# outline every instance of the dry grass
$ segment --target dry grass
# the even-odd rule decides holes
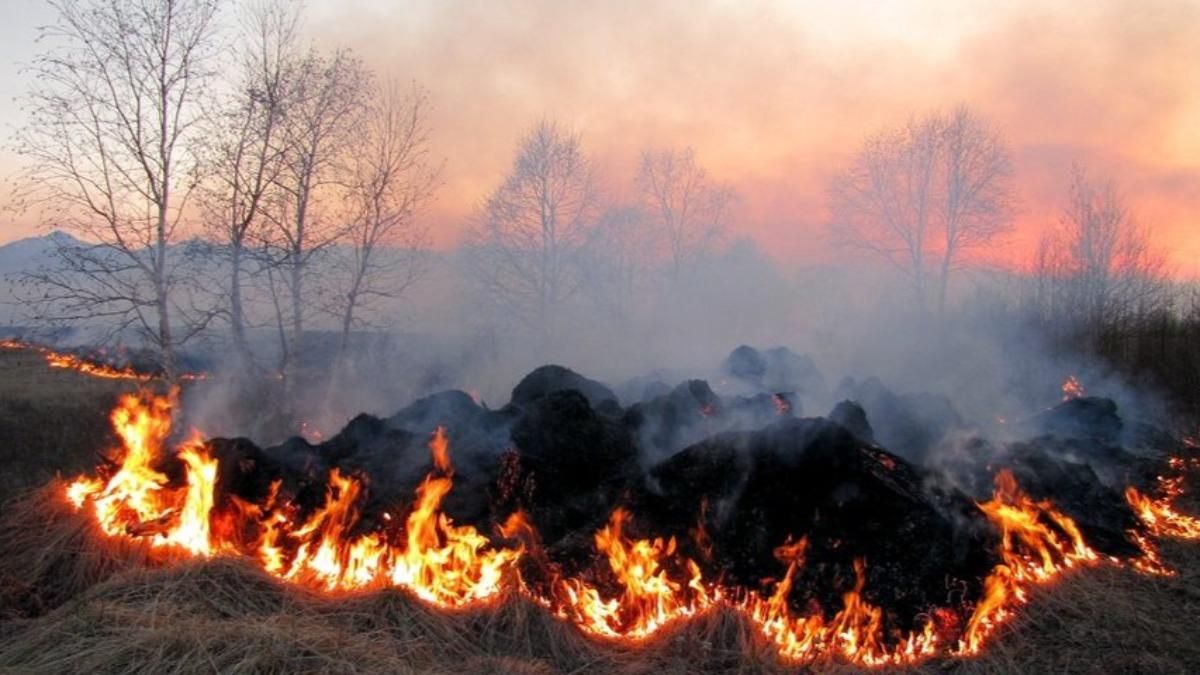
[[[799,670],[776,662],[772,649],[753,628],[732,611],[719,610],[668,628],[638,646],[591,640],[521,596],[505,598],[488,607],[455,612],[434,609],[395,589],[329,596],[279,582],[244,559],[155,561],[143,546],[103,538],[80,515],[61,505],[57,484],[39,492],[0,516],[0,570],[6,591],[0,601],[0,672],[40,673],[349,672],[435,673],[488,672],[538,675],[553,673],[767,673]],[[1200,662],[1200,552],[1190,545],[1167,546],[1166,557],[1181,570],[1176,578],[1150,578],[1122,569],[1084,569],[1035,594],[1031,604],[991,643],[981,659],[925,663],[919,672],[1004,673],[1020,672],[1141,673],[1191,673]],[[850,667],[819,663],[801,670],[852,672]]]
[[[244,560],[156,562],[142,545],[105,539],[88,520],[72,511],[61,498],[61,482],[32,491],[0,512],[0,672],[7,673],[356,673],[509,673],[515,675],[566,673],[674,674],[697,673],[853,672],[852,668],[829,663],[801,669],[777,663],[772,649],[753,628],[733,612],[720,610],[668,628],[639,646],[591,640],[522,597],[506,598],[490,607],[458,612],[438,611],[395,589],[329,597],[280,583]],[[1085,569],[1036,594],[977,660],[926,663],[919,672],[1002,673],[1022,672],[1135,673],[1188,673],[1200,671],[1200,546],[1165,545],[1164,556],[1181,571],[1177,578],[1150,578],[1119,569]],[[57,418],[51,428],[31,423],[33,447],[52,448],[57,437],[67,439],[58,454],[17,466],[36,472],[14,478],[12,484],[37,485],[57,467],[90,460],[99,436],[63,435],[75,419]],[[76,388],[46,381],[24,401],[38,410],[97,407],[120,387]],[[22,396],[10,383],[0,386],[0,410]],[[1184,505],[1196,512],[1200,503]]]
[[[63,483],[57,482],[5,504],[0,528],[0,619],[16,616],[37,616],[67,601],[85,590],[119,572],[143,566],[149,560],[146,548],[117,540],[108,540],[93,522],[76,514],[63,497]]]
[[[134,385],[124,381],[99,379],[73,372],[49,368],[41,355],[33,351],[0,349],[0,468],[0,503],[28,488],[43,484],[57,475],[73,475],[92,469],[97,461],[97,453],[116,445],[107,417],[118,395],[133,389]]]

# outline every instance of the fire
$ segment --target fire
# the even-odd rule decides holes
[[[599,590],[582,579],[559,579],[559,588],[566,601],[558,614],[572,621],[588,632],[605,637],[640,639],[655,633],[663,625],[684,617],[693,615],[711,605],[713,600],[703,583],[699,567],[691,560],[683,558],[689,577],[686,583],[671,579],[664,564],[675,557],[677,544],[673,537],[664,542],[661,538],[630,540],[623,535],[631,514],[619,508],[613,512],[607,525],[594,536],[597,550],[606,555],[609,567],[623,590],[619,597],[604,600]]]
[[[788,564],[786,573],[769,598],[751,594],[741,605],[766,637],[772,640],[783,657],[795,661],[810,661],[820,657],[837,656],[849,662],[872,666],[913,663],[936,654],[938,640],[932,622],[926,622],[921,630],[908,635],[890,649],[885,643],[882,610],[863,599],[866,565],[862,559],[854,561],[855,586],[843,595],[843,608],[827,621],[820,615],[792,616],[788,602],[796,572],[803,566],[809,540],[803,538],[794,544],[782,546],[775,551],[776,557]]]
[[[136,372],[130,368],[117,368],[84,360],[76,356],[69,354],[47,351],[44,352],[48,365],[54,368],[74,370],[81,373],[95,377],[107,379],[123,379],[144,382],[153,379],[151,375]]]
[[[84,476],[67,486],[66,498],[78,508],[89,508],[106,535],[146,537],[153,547],[168,547],[205,557],[221,552],[244,552],[257,558],[267,571],[281,578],[332,591],[391,585],[404,587],[428,602],[451,608],[489,599],[502,590],[502,578],[520,555],[520,549],[492,549],[488,538],[471,527],[455,525],[439,508],[451,485],[452,469],[445,430],[438,429],[430,443],[435,469],[418,488],[415,504],[405,523],[404,537],[385,531],[356,532],[361,522],[360,504],[366,485],[361,479],[332,470],[324,504],[301,522],[296,519],[297,507],[279,496],[280,485],[276,481],[264,506],[248,505],[243,511],[254,516],[258,536],[246,547],[232,535],[240,526],[220,534],[211,527],[218,466],[197,435],[185,442],[176,456],[186,473],[183,487],[172,487],[166,474],[156,467],[163,458],[164,444],[171,431],[172,398],[144,394],[123,396],[111,419],[125,449],[118,470],[106,481]]]
[[[122,444],[115,468],[101,477],[82,477],[66,486],[65,499],[91,516],[107,536],[135,538],[171,556],[246,555],[276,578],[332,593],[388,587],[403,588],[434,607],[455,608],[489,602],[508,593],[522,593],[587,633],[608,640],[639,641],[656,634],[665,626],[723,605],[741,613],[786,661],[801,663],[830,659],[860,666],[909,665],[937,656],[973,656],[1027,598],[1029,590],[1073,568],[1107,562],[1088,546],[1075,523],[1050,502],[1034,500],[1020,489],[1011,471],[997,472],[993,498],[977,506],[999,532],[1001,561],[981,584],[980,596],[968,617],[958,608],[934,608],[906,634],[890,624],[886,612],[867,600],[868,561],[854,560],[854,583],[843,591],[840,607],[796,613],[789,601],[814,543],[805,537],[785,542],[774,551],[782,573],[768,593],[731,589],[703,576],[700,565],[682,553],[676,539],[629,537],[634,515],[618,507],[593,539],[604,564],[593,575],[561,577],[540,549],[537,532],[521,510],[511,514],[497,533],[505,541],[519,544],[499,546],[472,526],[455,524],[441,509],[455,477],[448,435],[439,427],[429,440],[432,465],[407,510],[383,512],[381,522],[365,522],[361,509],[371,490],[366,479],[334,469],[329,475],[323,504],[305,510],[291,500],[277,479],[259,504],[232,498],[232,509],[220,509],[217,503],[218,463],[197,433],[181,443],[173,454],[166,449],[177,399],[144,392],[122,397],[110,418]],[[1200,538],[1200,520],[1174,510],[1173,501],[1182,491],[1183,460],[1174,460],[1178,475],[1159,478],[1159,497],[1148,497],[1131,488],[1126,497],[1153,536]],[[1149,538],[1130,532],[1146,555],[1129,563],[1138,572],[1161,573],[1165,569]],[[548,582],[531,589],[517,571],[521,560],[538,565]],[[704,552],[704,512],[690,536]]]
[[[1181,458],[1173,458],[1169,463],[1175,475],[1158,476],[1157,492],[1162,496],[1155,499],[1142,494],[1135,488],[1131,486],[1126,489],[1125,494],[1127,500],[1149,532],[1158,537],[1166,537],[1190,540],[1200,539],[1200,518],[1181,513],[1174,506],[1175,500],[1183,494],[1183,483],[1186,464]]]
[[[111,421],[125,451],[120,467],[106,482],[84,476],[67,487],[67,499],[78,508],[90,501],[101,529],[109,535],[150,536],[150,545],[177,547],[196,555],[211,556],[209,515],[213,507],[218,464],[208,456],[202,442],[196,436],[184,443],[178,457],[185,467],[185,484],[182,489],[170,487],[168,478],[154,466],[171,431],[171,419],[177,393],[173,390],[170,395],[161,397],[144,392],[122,397],[111,416]]]
[[[129,380],[144,383],[152,381],[158,376],[138,371],[130,367],[116,367],[80,357],[73,354],[55,351],[46,347],[9,339],[0,341],[0,348],[12,350],[32,350],[42,354],[49,366],[53,368],[70,370],[93,377],[104,379]],[[206,373],[184,373],[179,375],[179,380],[198,380],[208,378]]]
[[[504,575],[514,564],[521,553],[520,549],[490,549],[489,539],[470,526],[455,526],[450,519],[439,511],[441,502],[452,487],[447,438],[443,429],[438,427],[430,444],[437,476],[430,474],[418,488],[417,503],[407,521],[407,545],[396,557],[390,575],[392,583],[410,588],[422,599],[442,605],[459,606],[487,599],[501,592]]]
[[[958,648],[960,654],[975,654],[979,652],[986,638],[1011,615],[1013,606],[1026,603],[1028,586],[1050,581],[1063,571],[1081,564],[1089,564],[1098,561],[1097,553],[1088,547],[1073,520],[1053,507],[1048,501],[1034,501],[1020,489],[1012,473],[1005,468],[996,474],[994,498],[978,506],[1001,532],[1001,562],[985,580],[983,597],[974,610]]]
[[[1085,389],[1079,380],[1073,375],[1069,375],[1062,384],[1061,388],[1062,392],[1062,399],[1064,402],[1085,396]]]

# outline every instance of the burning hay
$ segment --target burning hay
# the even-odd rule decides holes
[[[988,450],[998,464],[931,471],[862,438],[869,411],[854,432],[829,419],[797,417],[787,396],[721,398],[698,380],[627,411],[578,374],[542,370],[507,407],[493,412],[452,393],[426,399],[386,421],[363,416],[330,440],[315,446],[298,439],[263,449],[247,441],[178,436],[172,425],[174,400],[146,393],[123,398],[112,417],[122,445],[115,465],[46,490],[24,507],[6,512],[0,535],[8,576],[23,582],[3,598],[7,613],[30,617],[6,627],[0,658],[36,669],[114,669],[129,663],[209,663],[221,670],[390,670],[432,667],[476,655],[480,669],[526,672],[531,668],[610,671],[676,662],[694,669],[783,668],[798,664],[903,665],[978,655],[1042,587],[1075,567],[1123,567],[1160,576],[1174,572],[1157,551],[1158,537],[1190,537],[1200,522],[1176,507],[1189,461],[1173,460],[1158,481],[1116,491],[1099,476],[1140,476],[1140,464],[1109,448],[1104,470],[1070,473],[1080,460],[1061,448],[1070,438],[1047,437]],[[294,644],[288,627],[314,636],[284,657],[264,644]],[[106,642],[119,623],[138,633],[117,649]],[[1064,505],[1043,494],[1054,485],[1066,490]],[[162,626],[189,624],[197,631],[169,635]],[[677,439],[698,434],[702,439],[669,453]],[[646,458],[666,450],[670,457],[645,467]],[[236,643],[218,654],[214,635]],[[86,633],[77,616],[89,616],[95,633]]]

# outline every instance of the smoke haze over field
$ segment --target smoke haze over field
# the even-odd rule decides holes
[[[350,46],[382,75],[415,80],[430,90],[434,155],[445,158],[444,185],[426,216],[439,249],[456,245],[469,214],[503,177],[521,132],[544,115],[582,132],[584,146],[603,170],[608,194],[629,194],[638,152],[645,147],[691,145],[714,176],[732,184],[742,197],[731,224],[735,234],[752,237],[781,262],[829,261],[841,255],[827,244],[825,182],[867,134],[927,110],[964,102],[995,123],[1012,147],[1020,207],[1016,232],[981,257],[1014,266],[1025,265],[1042,229],[1059,219],[1071,164],[1078,161],[1116,179],[1140,221],[1154,225],[1178,277],[1195,278],[1200,250],[1200,57],[1200,3],[1108,1],[1048,7],[1029,1],[980,6],[952,2],[886,3],[707,2],[613,3],[331,2],[311,1],[305,31],[322,47]],[[4,89],[16,93],[24,87],[13,60],[27,60],[34,51],[34,26],[51,18],[39,3],[18,2],[5,5]],[[9,214],[0,241],[32,233],[28,217]],[[20,123],[18,105],[6,101],[0,112],[9,125]],[[17,160],[8,150],[0,158],[5,173],[12,172]]]
[[[328,432],[359,411],[387,414],[416,397],[454,387],[501,405],[520,377],[541,364],[559,363],[620,388],[632,377],[670,387],[695,376],[723,385],[717,365],[737,345],[782,346],[812,357],[829,387],[803,400],[805,415],[829,412],[842,379],[878,377],[897,391],[946,395],[972,422],[1034,413],[1058,398],[1057,385],[1070,373],[1127,403],[1137,401],[1121,380],[1159,369],[1138,391],[1200,392],[1189,369],[1174,366],[1200,310],[1185,281],[1200,274],[1200,44],[1200,2],[1107,2],[1047,9],[1029,1],[977,8],[951,2],[436,2],[224,0],[56,0],[9,6],[7,55],[32,65],[0,76],[24,105],[0,108],[18,132],[0,167],[15,168],[23,149],[26,172],[12,195],[57,212],[48,224],[72,233],[15,243],[0,255],[6,302],[0,320],[14,332],[68,325],[78,343],[136,344],[168,379],[187,369],[232,373],[235,393],[277,401],[277,432],[316,422]],[[211,407],[222,433],[246,433],[219,393]],[[33,207],[0,232],[0,242],[32,232]],[[158,47],[162,36],[195,35],[191,53]],[[36,26],[49,23],[48,39],[38,46]],[[115,63],[133,72],[106,81]]]

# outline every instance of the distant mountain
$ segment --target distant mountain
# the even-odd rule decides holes
[[[56,230],[45,235],[25,238],[0,246],[0,275],[12,275],[32,271],[52,261],[53,251],[64,245],[81,245],[85,243],[63,231]]]

